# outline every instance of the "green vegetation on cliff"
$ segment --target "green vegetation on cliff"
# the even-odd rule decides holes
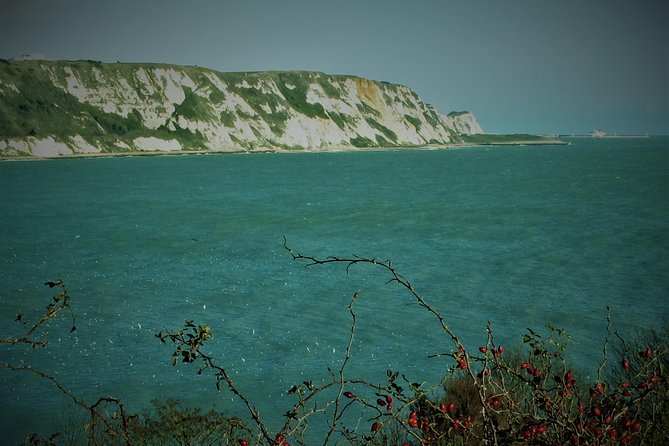
[[[464,143],[476,145],[513,145],[536,144],[564,144],[555,138],[548,136],[543,136],[527,134],[477,134],[475,135],[463,135],[462,139]]]
[[[232,151],[247,150],[322,149],[347,147],[414,147],[429,144],[448,144],[459,141],[458,133],[408,87],[349,76],[300,71],[284,71],[241,73],[222,73],[204,68],[157,64],[104,63],[93,61],[15,61],[1,60],[0,65],[0,156],[51,156],[53,151],[38,152],[39,144],[61,144],[60,154],[97,151],[116,152],[152,150],[152,144],[159,150],[187,150]]]

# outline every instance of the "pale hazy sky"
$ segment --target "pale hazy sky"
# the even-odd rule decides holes
[[[0,0],[0,58],[11,58],[37,52],[51,59],[90,59],[108,62],[154,62],[202,66],[221,71],[312,70],[335,74],[351,74],[408,85],[440,112],[471,110],[487,132],[586,133],[598,127],[610,133],[669,133],[669,0],[338,0],[112,0]]]

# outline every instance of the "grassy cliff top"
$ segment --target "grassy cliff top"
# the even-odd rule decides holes
[[[385,85],[409,88],[404,85],[381,80],[373,80],[350,74],[331,74],[319,71],[301,70],[277,70],[255,71],[232,71],[228,72],[195,65],[181,65],[151,62],[104,62],[92,60],[16,60],[0,58],[0,71],[14,70],[31,70],[42,67],[62,68],[66,67],[86,69],[95,67],[105,73],[130,73],[138,68],[176,70],[190,73],[213,72],[224,80],[233,80],[237,78],[326,78],[334,80],[357,79],[363,79],[367,81]]]

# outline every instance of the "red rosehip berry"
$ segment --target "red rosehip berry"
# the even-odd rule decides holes
[[[351,393],[353,392],[347,391],[343,393],[344,396],[348,398],[355,398],[355,394]]]
[[[381,427],[380,423],[376,422],[374,422],[371,427],[371,432],[376,432]]]
[[[649,348],[642,354],[644,355],[646,359],[652,359],[653,357],[653,350],[650,348]]]
[[[244,439],[239,439],[238,442],[240,446],[248,446],[248,441]]]
[[[384,399],[378,398],[376,401],[379,406],[386,406],[386,401]]]
[[[488,350],[487,351],[487,347],[483,346],[481,347],[479,347],[479,351],[484,354],[486,354]]]
[[[455,404],[451,402],[447,406],[447,410],[449,413],[453,413],[455,410]]]
[[[392,404],[393,400],[393,399],[390,395],[386,395],[385,398],[386,403],[388,404]]]
[[[598,406],[594,406],[591,408],[591,412],[593,415],[598,417],[601,416],[601,410]]]
[[[622,367],[624,370],[628,370],[630,367],[630,363],[627,359],[623,358],[622,363]]]
[[[440,405],[440,410],[442,413],[446,413],[447,409],[447,408],[446,404],[442,403]]]

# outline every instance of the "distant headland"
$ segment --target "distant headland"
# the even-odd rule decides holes
[[[649,138],[648,134],[640,135],[618,135],[616,132],[612,135],[607,133],[600,129],[592,131],[589,136],[593,138]]]
[[[552,144],[561,142],[554,138],[530,135],[486,135],[470,112],[453,112],[443,115],[421,100],[415,92],[406,86],[352,76],[302,71],[282,71],[223,73],[199,67],[141,63],[103,63],[95,61],[0,60],[0,158],[51,158],[55,157],[238,152],[319,151],[436,147],[489,144]]]

